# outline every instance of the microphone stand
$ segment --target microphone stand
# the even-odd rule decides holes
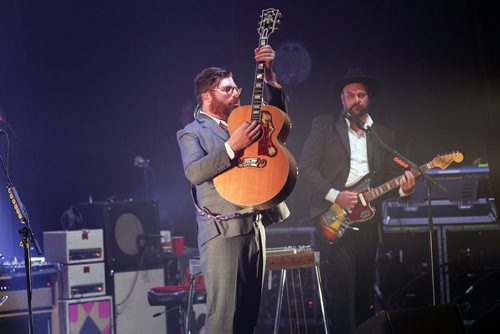
[[[9,175],[8,170],[1,155],[0,156],[0,161],[7,180],[7,189],[9,196],[9,198],[13,206],[17,216],[23,225],[19,232],[22,237],[22,244],[24,251],[24,256],[26,276],[27,296],[29,320],[28,334],[34,334],[32,298],[32,283],[31,264],[30,243],[33,244],[38,255],[42,255],[40,247],[33,233],[30,223],[26,208],[24,206],[21,201],[16,189],[13,185]]]
[[[432,209],[431,190],[432,186],[435,185],[447,193],[447,189],[438,183],[431,177],[422,171],[419,166],[403,155],[385,143],[372,128],[370,125],[365,127],[365,123],[360,119],[349,112],[345,112],[343,116],[356,124],[358,128],[363,130],[364,132],[373,134],[378,141],[383,147],[387,151],[395,155],[399,158],[407,163],[413,169],[418,171],[419,175],[423,175],[427,191],[428,213],[428,218],[429,254],[431,270],[432,298],[433,306],[436,306],[435,275],[434,264],[434,245],[433,236],[434,238]]]
[[[151,168],[149,159],[145,159],[140,156],[136,156],[134,160],[134,166],[139,167],[137,168],[143,169],[143,173],[145,190],[145,196],[151,198],[153,197],[155,191],[154,187],[155,179],[154,171],[152,167]]]

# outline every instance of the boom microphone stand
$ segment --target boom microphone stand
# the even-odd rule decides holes
[[[433,238],[434,238],[432,209],[431,190],[432,186],[436,185],[446,193],[447,189],[438,183],[431,177],[422,171],[420,167],[394,149],[387,145],[369,125],[365,127],[365,123],[360,119],[349,112],[345,112],[342,116],[353,122],[366,133],[372,133],[384,149],[406,162],[410,167],[418,172],[418,174],[423,176],[424,178],[427,191],[428,207],[429,251],[431,274],[432,294],[433,306],[436,306],[435,276],[434,263],[434,243]]]
[[[23,225],[19,232],[22,237],[22,244],[24,251],[24,257],[26,274],[27,296],[29,320],[29,334],[34,334],[32,300],[32,285],[31,264],[30,243],[33,244],[38,255],[42,254],[40,247],[32,231],[27,211],[22,203],[15,187],[14,187],[10,178],[8,170],[1,155],[0,156],[0,161],[7,180],[7,189],[9,196],[9,198],[13,206],[17,216]],[[8,143],[8,134],[5,132],[0,130],[0,134],[6,134]]]

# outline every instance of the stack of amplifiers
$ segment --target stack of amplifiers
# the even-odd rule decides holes
[[[111,296],[106,296],[106,280],[104,258],[103,229],[91,229],[89,230],[56,231],[44,232],[44,249],[47,260],[60,263],[60,271],[61,277],[59,287],[59,298],[60,327],[61,333],[70,334],[103,333],[113,333],[113,304]]]
[[[93,297],[105,295],[106,291],[103,242],[103,233],[102,229],[95,229],[93,230],[57,231],[44,232],[44,247],[46,259],[51,262],[57,262],[61,264],[61,273],[60,296],[63,299]]]
[[[160,228],[159,227],[159,217],[158,204],[155,200],[137,201],[125,200],[127,201],[116,201],[85,203],[79,203],[78,208],[82,218],[82,225],[89,228],[98,228],[103,230],[104,241],[106,290],[108,294],[113,296],[113,330],[120,334],[134,334],[138,333],[161,334],[166,333],[166,322],[165,307],[149,306],[147,299],[147,292],[150,288],[165,285]],[[158,312],[159,316],[153,317]]]

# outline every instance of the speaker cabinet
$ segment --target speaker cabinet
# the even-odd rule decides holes
[[[146,269],[157,266],[159,256],[161,252],[161,237],[159,232],[158,213],[158,206],[156,201],[123,201],[117,202],[79,203],[79,209],[81,214],[83,228],[100,228],[104,229],[105,251],[106,270],[115,272]]]
[[[355,331],[355,334],[420,334],[424,333],[429,334],[465,334],[465,328],[457,305],[443,305],[439,306],[402,310],[388,311],[384,311],[370,318]]]
[[[114,303],[116,326],[116,334],[136,334],[140,333],[157,334],[164,334],[167,332],[166,327],[166,317],[165,313],[153,317],[153,315],[166,311],[164,306],[150,306],[147,299],[148,291],[150,288],[164,286],[164,269],[154,269],[150,270],[136,271],[115,273],[113,278],[114,292]]]
[[[112,298],[108,296],[100,296],[102,297],[85,298],[79,299],[61,300],[59,303],[61,315],[61,332],[64,334],[86,334],[90,333],[97,334],[105,334],[114,333],[113,328]]]

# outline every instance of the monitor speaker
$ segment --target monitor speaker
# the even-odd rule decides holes
[[[370,318],[355,331],[355,334],[419,334],[423,333],[430,334],[465,334],[465,328],[457,305],[453,304],[449,305],[435,306],[430,307],[402,310],[384,311]]]
[[[132,201],[85,203],[79,203],[79,209],[82,219],[82,226],[89,229],[100,228],[104,229],[104,237],[105,259],[107,270],[118,272],[153,268],[158,266],[158,260],[161,253],[161,236],[159,232],[158,206],[156,200],[148,201]]]

